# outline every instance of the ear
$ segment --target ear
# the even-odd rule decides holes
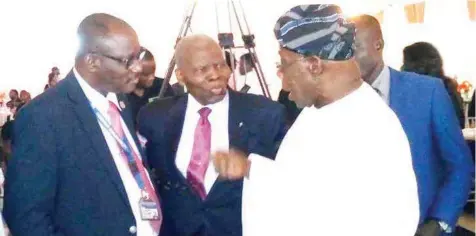
[[[323,70],[323,60],[316,56],[313,56],[308,58],[309,70],[314,76],[318,76],[318,75],[322,74]]]
[[[175,68],[175,73],[177,81],[182,85],[184,85],[184,76],[183,71],[178,68],[176,70]]]
[[[101,66],[101,61],[96,57],[91,54],[87,54],[83,59],[85,64],[90,72],[95,72],[99,70]]]
[[[384,40],[382,39],[380,39],[375,42],[375,47],[377,51],[382,51],[384,47]]]

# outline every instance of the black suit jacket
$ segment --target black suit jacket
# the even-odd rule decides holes
[[[289,92],[284,90],[281,90],[279,94],[278,101],[279,103],[284,105],[286,109],[286,119],[288,127],[291,127],[294,122],[297,118],[302,110],[302,109],[297,107],[296,103],[290,100],[289,99]]]
[[[70,236],[101,235],[107,236],[134,235],[135,220],[120,176],[99,125],[86,97],[72,72],[65,79],[33,100],[21,110],[14,123],[13,148],[13,155],[8,167],[6,179],[4,217],[13,235],[18,236]],[[141,149],[134,131],[132,115],[126,108],[121,114],[136,142],[136,146]]]
[[[241,203],[243,180],[231,181],[217,180],[204,201],[193,191],[185,178],[177,168],[175,162],[175,158],[183,126],[187,105],[188,95],[184,95],[153,102],[141,110],[138,117],[139,132],[148,139],[147,150],[150,165],[156,178],[156,186],[160,193],[162,200],[164,219],[161,235],[185,236],[198,235],[216,236],[229,235],[242,235],[241,218]],[[245,94],[229,91],[229,141],[230,147],[235,147],[246,153],[255,153],[274,158],[276,151],[281,140],[284,136],[285,124],[284,106],[260,96]]]
[[[127,99],[129,103],[130,109],[132,110],[132,114],[135,122],[137,117],[139,110],[144,106],[149,103],[149,100],[154,98],[158,96],[163,84],[164,80],[164,79],[156,77],[151,87],[145,89],[143,96],[139,97],[134,93],[133,92],[127,95]],[[169,84],[165,90],[164,97],[170,97],[175,95],[173,90],[171,86]]]

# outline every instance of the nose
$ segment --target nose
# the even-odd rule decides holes
[[[287,81],[284,76],[284,74],[280,68],[278,68],[277,73],[277,77],[281,80],[282,84],[282,90],[287,91],[289,92],[290,86],[289,86]]]
[[[215,67],[211,67],[208,74],[208,77],[210,80],[214,80],[219,78],[220,74],[220,70]]]

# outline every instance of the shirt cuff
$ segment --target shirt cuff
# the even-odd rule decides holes
[[[272,166],[274,162],[274,160],[265,157],[257,154],[251,153],[248,157],[249,162],[250,160],[250,168],[248,174],[248,179],[255,178],[259,178],[256,176],[260,176],[260,174],[254,174],[257,173],[262,172],[273,168]]]

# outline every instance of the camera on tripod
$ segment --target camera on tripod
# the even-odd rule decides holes
[[[232,33],[219,33],[218,36],[219,43],[221,47],[225,49],[234,48],[235,46],[234,41],[234,37]]]
[[[241,0],[231,0],[227,0],[230,28],[229,32],[233,32],[232,27],[232,15],[234,15],[244,44],[243,46],[235,46],[233,33],[222,33],[218,33],[219,46],[228,51],[233,56],[233,49],[238,48],[244,48],[248,53],[252,55],[253,69],[255,73],[263,94],[266,97],[271,98],[268,86],[266,82],[264,74],[257,56],[256,57],[255,44],[255,38],[254,34],[250,34],[250,31],[242,5]],[[179,34],[176,40],[176,45],[180,39],[181,39],[187,35],[188,31],[191,31],[191,21],[198,1],[194,1],[192,5],[188,9],[180,29]],[[176,65],[175,55],[170,61],[158,98],[162,98],[169,83]],[[220,32],[218,8],[216,4],[215,10],[217,17],[217,31]],[[245,80],[245,86],[240,90],[245,93],[251,88],[250,87]],[[238,2],[241,10],[242,19],[240,19],[235,2],[236,1]],[[234,65],[233,60],[230,64]]]
[[[250,34],[252,35],[243,35],[242,38],[244,43],[244,47],[247,49],[252,48],[256,47],[255,46],[254,40],[255,38],[254,34]]]

